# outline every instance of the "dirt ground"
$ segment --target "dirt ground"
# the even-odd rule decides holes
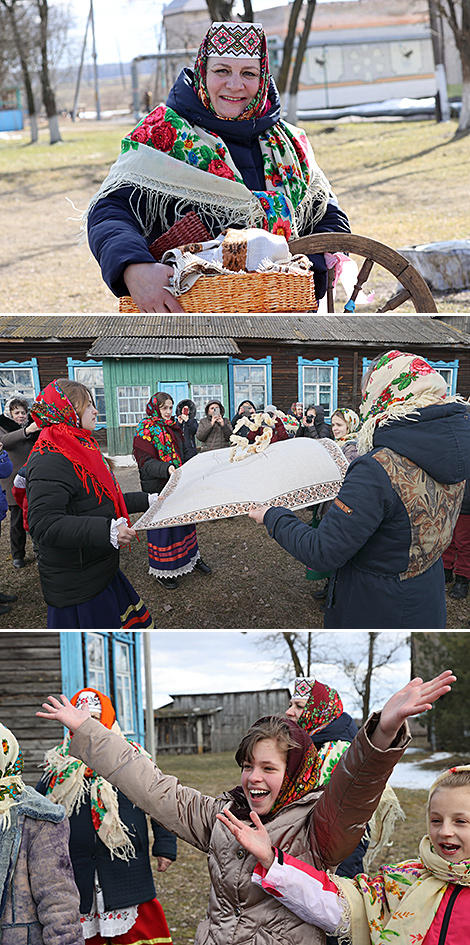
[[[39,144],[28,145],[28,131],[9,142],[0,141],[0,168],[3,215],[0,235],[1,311],[5,313],[118,313],[118,302],[101,279],[99,268],[86,246],[80,243],[80,214],[87,206],[91,195],[97,191],[118,152],[120,139],[133,126],[130,115],[110,121],[73,123],[61,118],[62,143],[49,147],[46,127],[41,128]],[[348,210],[353,231],[380,241],[394,248],[437,240],[464,239],[468,236],[468,215],[461,194],[468,192],[469,169],[467,139],[458,141],[453,138],[455,121],[444,127],[429,122],[409,123],[329,123],[306,123],[319,162],[333,183],[340,203]],[[375,265],[366,289],[376,291],[373,301],[358,308],[358,314],[372,313],[397,290],[396,280],[385,270]],[[470,290],[456,290],[434,294],[438,312],[464,312],[470,310]],[[400,305],[400,313],[414,312],[411,302]],[[446,181],[445,202],[442,198],[442,180]],[[336,311],[343,310],[339,291]]]
[[[158,629],[289,629],[302,630],[323,628],[323,615],[320,610],[320,603],[312,595],[325,583],[306,580],[304,566],[294,559],[269,538],[265,528],[257,525],[245,515],[229,519],[202,523],[197,528],[201,556],[213,568],[213,573],[207,576],[195,571],[183,577],[177,591],[165,591],[148,571],[146,532],[139,532],[140,541],[132,544],[131,550],[121,551],[121,567],[146,604]],[[47,625],[47,608],[44,602],[30,538],[27,539],[26,567],[18,571],[13,568],[9,543],[9,517],[2,524],[0,539],[0,591],[18,594],[19,599],[9,614],[0,617],[0,629],[45,629]],[[468,629],[470,625],[470,597],[464,601],[453,601],[448,597],[448,629]],[[124,492],[140,489],[137,467],[118,467],[117,475]],[[302,521],[309,522],[312,515],[307,509],[297,513]]]

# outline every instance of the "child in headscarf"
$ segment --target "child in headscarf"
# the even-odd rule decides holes
[[[70,823],[70,855],[80,896],[80,915],[84,939],[91,945],[154,945],[159,942],[171,945],[171,937],[163,909],[156,896],[149,856],[149,839],[145,814],[131,803],[125,795],[74,756],[71,733],[67,732],[63,742],[46,752],[45,772],[37,786],[38,790],[56,804],[63,804]],[[140,753],[150,757],[141,746],[125,738],[116,719],[114,708],[109,698],[96,689],[88,688],[76,693],[70,703],[80,708],[84,707],[107,729],[114,732]],[[152,820],[154,839],[152,853],[158,860],[158,871],[164,871],[176,858],[176,838]]]
[[[355,411],[350,408],[339,408],[333,412],[331,419],[331,427],[335,440],[341,447],[348,461],[351,462],[357,457],[357,437],[360,424],[359,417]]]
[[[129,493],[124,496],[114,475],[92,434],[96,423],[97,412],[90,391],[80,383],[65,378],[53,381],[40,393],[31,408],[31,414],[41,432],[26,465],[26,486],[29,525],[37,556],[42,589],[48,608],[48,629],[120,629],[153,628],[153,622],[143,602],[119,568],[119,548],[129,545],[136,532],[130,527],[129,512],[145,511],[150,503],[146,493]]]
[[[160,493],[176,470],[189,458],[182,430],[173,415],[173,398],[167,392],[159,391],[149,400],[146,409],[146,416],[138,425],[133,443],[133,454],[138,465],[142,489],[154,496]],[[179,578],[195,569],[204,574],[211,574],[211,568],[201,559],[195,525],[183,525],[164,528],[149,529],[147,533],[149,560],[149,571],[166,590],[173,590],[179,586]]]
[[[25,784],[22,777],[23,755],[13,732],[0,723],[0,940],[3,945],[15,945],[20,942],[30,942],[36,945],[84,945],[79,916],[79,897],[68,852],[69,826],[63,807],[56,805]]]
[[[347,755],[341,758],[333,777],[324,789],[318,787],[320,760],[309,736],[290,719],[272,716],[256,721],[241,741],[235,757],[241,768],[241,785],[217,798],[202,795],[196,790],[183,786],[173,777],[164,775],[153,763],[90,717],[88,712],[73,707],[64,695],[60,701],[51,696],[39,716],[60,721],[73,731],[73,752],[123,791],[136,804],[177,835],[207,854],[212,884],[207,915],[198,928],[196,942],[217,945],[276,945],[321,945],[324,936],[276,904],[250,883],[254,862],[247,859],[238,842],[227,836],[218,816],[228,803],[234,814],[248,824],[255,810],[266,825],[272,845],[286,848],[305,862],[332,869],[356,846],[387,779],[404,748],[402,725],[409,716],[430,708],[434,699],[448,690],[455,677],[448,671],[426,684],[416,679],[389,700],[379,716],[372,717],[354,740]]]
[[[325,629],[444,629],[446,625],[445,581],[441,555],[451,540],[463,496],[464,482],[470,475],[470,406],[459,397],[448,397],[445,379],[419,356],[392,350],[378,359],[365,376],[361,409],[363,424],[358,436],[358,458],[349,466],[340,492],[316,530],[307,527],[288,509],[263,507],[248,514],[259,523],[265,522],[269,534],[297,559],[319,571],[334,570],[329,585],[325,611]]]
[[[268,833],[256,816],[252,817],[256,829],[248,830],[228,812],[224,821],[240,843],[260,860],[253,874],[253,881],[303,919],[337,936],[340,941],[354,945],[378,945],[395,940],[404,945],[433,945],[438,942],[468,942],[470,937],[470,765],[453,767],[439,776],[430,789],[427,810],[428,832],[421,840],[417,857],[398,864],[383,866],[375,876],[360,874],[353,880],[317,870],[278,849],[273,851]]]

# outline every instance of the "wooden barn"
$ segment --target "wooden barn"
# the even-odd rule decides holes
[[[374,316],[244,315],[30,316],[0,316],[0,407],[13,390],[23,391],[31,400],[53,377],[68,376],[87,384],[94,393],[99,412],[99,424],[110,455],[129,455],[136,426],[142,417],[149,397],[158,389],[168,391],[176,401],[188,396],[195,401],[199,418],[211,397],[223,401],[228,415],[233,416],[241,400],[250,399],[260,408],[270,402],[286,412],[294,401],[324,405],[327,418],[339,406],[359,407],[361,377],[368,362],[385,350],[396,347],[422,355],[441,371],[447,380],[449,392],[470,396],[470,331],[446,323],[443,319],[426,316]]]
[[[26,783],[35,786],[39,778],[45,751],[63,739],[64,731],[61,725],[37,718],[35,713],[49,694],[57,696],[62,692],[70,697],[78,690],[88,685],[103,692],[110,697],[116,710],[118,722],[126,736],[144,744],[144,732],[141,675],[141,633],[113,631],[87,632],[4,632],[0,633],[0,719],[16,736],[24,754]]]
[[[290,692],[287,688],[276,689],[204,694],[184,694],[172,695],[173,704],[154,710],[155,728],[155,739],[157,754],[187,754],[209,752],[234,751],[244,734],[252,723],[263,716],[279,714],[284,714],[289,704]]]

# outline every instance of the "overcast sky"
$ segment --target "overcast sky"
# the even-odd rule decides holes
[[[287,687],[292,681],[291,675],[279,678],[283,649],[280,631],[278,647],[271,643],[266,632],[214,631],[151,631],[152,676],[154,707],[166,704],[169,694],[225,692]],[[398,641],[401,645],[390,666],[379,672],[373,690],[371,708],[380,708],[389,696],[406,684],[410,678],[409,648],[406,633],[381,633],[381,645],[389,647],[391,643]],[[366,650],[368,641],[368,632],[317,631],[311,636],[330,653],[333,645],[337,645],[348,658],[357,663]],[[313,667],[312,675],[339,691],[346,711],[353,715],[359,714],[359,702],[348,679],[338,667],[330,663],[320,662]]]
[[[158,45],[158,34],[163,4],[157,0],[93,0],[98,64],[123,61],[129,63],[135,56],[154,53]],[[75,28],[72,32],[72,37],[77,44],[77,54],[79,58],[90,6],[89,0],[70,0],[68,5],[75,20]],[[254,11],[276,5],[285,0],[254,0]],[[86,61],[91,63],[91,36],[89,30]],[[66,0],[49,0],[54,4],[66,5]],[[338,2],[338,0],[329,0],[329,2]],[[318,0],[319,3],[328,1]]]

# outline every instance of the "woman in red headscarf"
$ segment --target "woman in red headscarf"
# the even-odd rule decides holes
[[[149,506],[148,496],[140,492],[123,494],[92,433],[96,424],[97,411],[90,392],[83,384],[67,379],[52,381],[40,394],[31,408],[31,415],[41,431],[26,467],[26,484],[30,532],[36,548],[42,589],[48,608],[48,628],[53,629],[123,629],[153,628],[154,624],[145,606],[119,568],[119,549],[130,544],[136,532],[130,527],[129,512],[144,512]]]
[[[63,742],[46,752],[44,773],[36,790],[64,808],[70,823],[70,856],[80,897],[80,917],[83,936],[88,945],[171,945],[171,937],[163,909],[157,898],[149,856],[149,841],[146,814],[128,800],[126,795],[73,756],[71,734],[68,730]],[[79,708],[85,708],[109,730],[125,738],[119,726],[111,700],[100,691],[89,687],[76,693],[70,702]],[[153,836],[152,854],[158,860],[157,872],[164,872],[176,858],[176,837],[152,820]],[[126,739],[139,754],[147,754],[140,745]]]

